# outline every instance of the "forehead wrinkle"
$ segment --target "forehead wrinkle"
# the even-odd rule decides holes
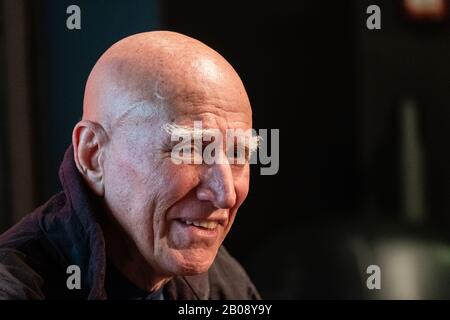
[[[132,104],[129,108],[120,114],[112,123],[111,127],[114,128],[123,124],[131,122],[138,124],[148,122],[152,120],[157,116],[159,111],[157,107],[146,100],[142,100]]]

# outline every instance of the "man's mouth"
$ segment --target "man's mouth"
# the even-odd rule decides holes
[[[178,219],[178,221],[179,221],[186,224],[187,225],[192,225],[201,228],[209,230],[215,230],[217,227],[219,223],[217,221],[199,220],[192,220],[182,219]]]

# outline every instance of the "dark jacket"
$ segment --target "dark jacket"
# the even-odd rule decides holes
[[[95,217],[95,213],[100,211],[99,203],[85,185],[74,163],[72,146],[67,151],[59,173],[63,191],[55,195],[45,204],[26,216],[17,224],[0,236],[0,299],[108,299],[105,289],[105,275],[106,265],[105,242],[101,228]],[[225,248],[221,247],[209,272],[195,276],[176,276],[164,286],[164,299],[259,299],[257,291],[246,273],[236,260],[229,255]],[[81,271],[81,289],[68,289],[66,283],[69,276],[66,269],[70,265],[78,265]]]

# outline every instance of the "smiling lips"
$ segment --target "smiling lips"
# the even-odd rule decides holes
[[[215,230],[217,227],[219,223],[217,221],[203,220],[195,220],[179,219],[179,221],[184,223],[188,225],[193,225],[197,227],[199,227],[210,230]]]

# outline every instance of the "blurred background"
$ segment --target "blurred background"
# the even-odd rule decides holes
[[[81,117],[84,84],[91,69],[103,51],[119,39],[138,32],[161,29],[177,31],[201,40],[222,54],[237,70],[247,88],[254,110],[254,128],[280,129],[280,171],[274,176],[261,176],[257,165],[252,167],[251,189],[225,245],[247,270],[264,298],[285,299],[450,299],[450,124],[450,45],[449,0],[324,1],[310,0],[235,1],[112,0],[0,0],[0,232],[4,231],[59,190],[58,169],[65,150],[70,145],[72,128]],[[81,30],[66,29],[67,7],[74,4],[81,8]],[[370,30],[366,26],[368,5],[378,5],[381,10],[381,29]],[[381,271],[381,289],[370,290],[366,284],[369,265],[378,265]]]

